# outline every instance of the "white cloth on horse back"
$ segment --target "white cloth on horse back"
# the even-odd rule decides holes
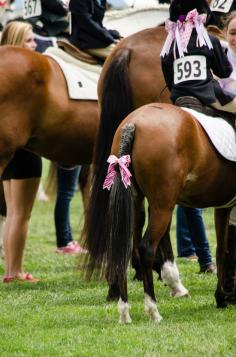
[[[200,123],[207,134],[210,140],[216,149],[225,159],[236,162],[236,133],[232,126],[225,120],[219,117],[211,117],[188,108],[181,108],[184,110],[193,115],[196,120]]]
[[[83,63],[74,59],[74,63],[78,62],[78,66],[72,63],[69,63],[65,61],[57,55],[49,52],[51,51],[46,51],[44,54],[52,58],[57,62],[61,69],[65,77],[67,83],[68,93],[70,99],[81,100],[98,100],[97,90],[97,86],[98,80],[100,75],[101,67]]]

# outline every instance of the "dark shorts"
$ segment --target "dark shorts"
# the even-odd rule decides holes
[[[14,156],[5,169],[2,175],[2,180],[18,179],[22,179],[33,178],[41,177],[42,171],[42,161],[41,157],[35,154],[25,150],[21,149],[16,152]]]

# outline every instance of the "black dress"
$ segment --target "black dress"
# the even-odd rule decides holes
[[[5,169],[2,175],[2,180],[18,179],[22,179],[33,178],[41,177],[42,171],[42,161],[41,157],[35,154],[30,152],[23,149],[21,149],[17,151],[16,152],[11,160]]]

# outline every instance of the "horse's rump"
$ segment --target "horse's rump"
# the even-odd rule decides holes
[[[114,137],[111,153],[118,154],[118,150],[121,131],[126,123],[135,123],[135,139],[133,144],[132,159],[132,165],[138,185],[142,191],[143,182],[149,181],[156,189],[166,181],[167,187],[170,186],[169,191],[173,191],[173,186],[177,187],[179,184],[179,193],[176,197],[176,203],[191,205],[198,207],[220,206],[230,201],[234,195],[234,187],[236,190],[236,184],[234,181],[236,164],[225,159],[216,151],[202,127],[194,117],[183,110],[172,105],[152,103],[138,109],[129,115],[120,125]],[[215,187],[224,187],[224,190],[212,193]],[[170,177],[169,174],[173,175],[173,180],[170,185]],[[225,188],[225,179],[229,185]],[[150,196],[150,199],[155,201],[157,199]],[[224,172],[222,172],[222,166],[224,166]]]

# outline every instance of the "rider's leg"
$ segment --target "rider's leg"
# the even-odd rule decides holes
[[[98,48],[90,49],[86,49],[86,53],[87,52],[92,55],[103,59],[106,59],[111,52],[114,48],[116,44],[113,43],[108,46],[104,48]]]
[[[211,106],[218,110],[234,113],[236,113],[236,99],[235,97],[232,101],[224,105],[221,105],[219,101],[218,100],[215,102],[211,104]]]

